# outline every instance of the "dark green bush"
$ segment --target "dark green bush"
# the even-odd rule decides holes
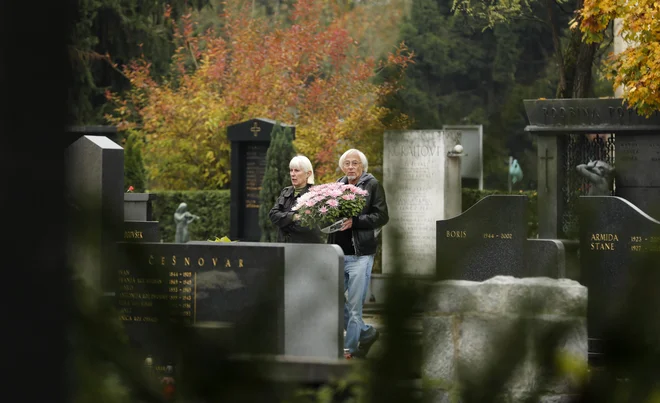
[[[173,215],[180,202],[188,203],[188,209],[191,213],[201,216],[202,220],[193,222],[190,226],[192,240],[205,240],[224,236],[229,234],[230,213],[230,190],[218,190],[214,191],[165,191],[157,192],[157,198],[153,203],[154,220],[159,221],[162,239],[166,242],[174,242],[175,226],[173,220]],[[537,206],[537,191],[520,191],[512,194],[523,194],[528,196],[528,238],[536,238],[538,229]],[[507,191],[491,190],[480,191],[476,189],[464,188],[462,192],[462,206],[463,212],[486,196],[496,194],[507,194]],[[374,272],[379,272],[377,267],[374,267]]]
[[[207,191],[165,191],[157,192],[157,198],[153,203],[154,220],[159,221],[159,225],[161,236],[164,242],[174,242],[175,228],[173,216],[176,209],[181,202],[185,202],[188,206],[188,211],[202,218],[194,221],[189,225],[191,240],[206,240],[229,235],[230,219],[230,190]]]

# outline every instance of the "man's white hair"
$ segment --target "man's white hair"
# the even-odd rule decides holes
[[[302,155],[297,155],[290,160],[289,166],[290,170],[292,168],[298,169],[304,172],[311,172],[311,175],[308,177],[307,182],[308,184],[313,185],[314,183],[314,176],[313,167],[311,161],[306,157]]]
[[[343,164],[347,156],[354,153],[358,154],[359,157],[363,166],[363,172],[368,172],[368,162],[366,156],[360,150],[356,149],[350,149],[344,153],[340,158],[339,161],[339,165],[340,169],[343,168]]]

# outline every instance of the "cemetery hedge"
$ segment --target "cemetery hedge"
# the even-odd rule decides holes
[[[188,206],[188,211],[202,218],[194,221],[189,225],[191,240],[206,240],[229,235],[230,217],[230,190],[206,190],[204,191],[156,191],[157,197],[153,202],[153,212],[154,220],[159,222],[161,237],[164,242],[174,242],[175,230],[173,215],[180,202],[185,202]]]
[[[230,190],[205,190],[201,191],[157,191],[157,198],[153,203],[154,220],[158,221],[163,242],[174,242],[175,227],[173,220],[173,215],[180,202],[188,203],[188,210],[202,218],[200,221],[194,221],[190,226],[192,240],[206,240],[229,235],[230,211]],[[537,208],[537,191],[520,191],[513,194],[523,194],[528,196],[528,238],[536,238],[538,229]],[[462,188],[462,207],[464,211],[486,196],[496,194],[506,194],[509,192],[498,190],[487,190],[479,191],[478,189]],[[375,266],[373,271],[378,272]]]

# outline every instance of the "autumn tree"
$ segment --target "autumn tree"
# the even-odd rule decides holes
[[[278,233],[277,228],[275,228],[270,220],[269,215],[270,210],[284,187],[291,185],[289,170],[289,164],[295,153],[292,135],[290,127],[283,128],[278,122],[274,127],[271,136],[271,142],[268,149],[266,157],[266,166],[262,183],[259,197],[261,201],[259,209],[259,224],[262,231],[261,242],[276,242]]]
[[[383,98],[399,88],[396,81],[413,57],[403,43],[395,46],[381,58],[366,55],[361,46],[364,36],[374,33],[368,28],[389,16],[388,5],[358,4],[347,10],[343,1],[299,0],[294,3],[286,21],[251,15],[249,6],[238,0],[229,0],[225,5],[222,27],[199,32],[193,14],[189,13],[177,21],[172,20],[177,46],[168,74],[159,80],[152,78],[150,61],[143,57],[131,62],[122,70],[131,83],[131,90],[124,94],[108,93],[115,106],[113,113],[106,118],[122,130],[132,129],[144,139],[144,158],[152,188],[181,189],[204,189],[224,187],[229,181],[229,144],[226,138],[226,126],[259,116],[297,125],[296,148],[312,160],[320,180],[332,180],[337,174],[336,162],[340,152],[366,139],[359,147],[377,150],[381,147],[383,129],[405,125],[406,119],[378,105]],[[399,72],[393,79],[376,83],[372,80],[385,68]]]
[[[611,0],[584,0],[584,6],[581,11],[581,18],[580,29],[584,34],[585,42],[596,43],[602,40],[605,31],[615,19],[620,19],[622,25],[618,33],[629,46],[620,54],[611,54],[606,65],[606,76],[613,81],[614,87],[623,86],[623,97],[628,104],[647,116],[656,111],[660,110],[660,22],[658,18],[660,14],[660,3],[656,0],[642,0],[634,2]]]
[[[138,136],[132,133],[127,133],[126,140],[124,146],[124,182],[126,189],[130,186],[134,187],[134,192],[144,192],[147,186],[146,177],[146,173],[141,153],[141,149]]]

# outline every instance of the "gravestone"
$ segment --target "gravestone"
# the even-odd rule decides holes
[[[123,238],[124,242],[160,242],[159,221],[153,221],[153,212],[152,201],[157,198],[157,194],[145,193],[124,193],[124,234]]]
[[[129,221],[124,221],[123,241],[132,243],[137,242],[160,242],[161,240],[159,229],[159,221],[143,221],[131,220]]]
[[[524,252],[525,260],[524,266],[525,268],[525,277],[538,277],[567,278],[566,257],[566,249],[564,244],[561,240],[545,239],[526,239]]]
[[[459,216],[445,220],[437,221],[437,250],[436,273],[440,279],[448,279],[482,281],[498,275],[505,275],[517,277],[526,277],[524,248],[527,235],[526,216],[527,196],[490,195],[482,199]]]
[[[580,245],[581,283],[588,287],[589,292],[588,311],[588,323],[589,337],[592,342],[603,337],[603,332],[628,299],[630,288],[635,283],[642,284],[645,280],[641,276],[641,269],[648,258],[656,262],[660,255],[660,222],[652,218],[626,199],[610,196],[582,196],[580,200]],[[597,348],[590,348],[590,354],[595,355],[601,353]]]
[[[588,162],[594,149],[603,155],[599,159],[609,158],[614,161],[616,194],[627,199],[642,209],[652,207],[660,202],[658,187],[659,182],[656,165],[659,154],[655,153],[660,142],[655,139],[660,133],[660,112],[656,112],[648,118],[641,116],[624,104],[622,99],[611,98],[607,99],[555,99],[523,100],[529,123],[525,130],[537,136],[538,200],[539,237],[549,239],[560,239],[570,235],[573,219],[571,202],[577,199],[579,185],[570,181],[577,165]],[[577,142],[578,138],[594,134],[615,134],[615,149],[610,151],[602,140]],[[585,148],[584,143],[589,143]]]
[[[108,291],[113,288],[116,271],[112,269],[116,254],[115,245],[123,239],[124,204],[123,148],[106,137],[83,135],[65,150],[66,176],[66,195],[72,216],[68,245],[69,262],[83,277],[89,285],[99,290]]]
[[[117,303],[122,321],[134,346],[145,356],[151,356],[157,369],[175,365],[182,350],[163,337],[169,323],[183,324],[218,342],[233,353],[279,355],[338,359],[343,355],[343,256],[340,248],[335,245],[264,244],[260,243],[221,243],[195,241],[185,244],[121,243],[122,263],[118,268]]]
[[[266,166],[266,156],[270,141],[271,134],[276,122],[268,119],[256,118],[230,126],[227,130],[227,136],[231,143],[231,207],[230,236],[231,240],[252,241],[259,241],[261,237],[261,231],[258,220],[258,214],[260,203],[259,195]],[[280,124],[284,128],[290,128],[295,139],[295,126]]]
[[[456,131],[460,133],[461,137],[461,144],[463,147],[465,155],[461,159],[461,169],[462,187],[467,188],[477,188],[482,191],[484,186],[483,173],[483,125],[443,125],[443,131]]]
[[[633,134],[616,137],[616,158],[615,173],[616,195],[628,200],[645,212],[653,217],[660,218],[660,130],[651,134]]]
[[[66,129],[63,141],[65,148],[76,142],[80,138],[86,135],[101,136],[105,137],[118,144],[122,143],[117,128],[114,126],[91,125],[93,126],[71,126]]]
[[[152,193],[127,193],[124,193],[124,220],[131,221],[153,221],[153,201],[157,199],[157,195]]]
[[[383,230],[383,243],[382,270],[384,275],[393,272],[396,259],[400,259],[404,262],[414,262],[414,265],[406,265],[407,274],[424,275],[433,275],[436,258],[435,253],[436,235],[435,222],[460,214],[461,207],[460,157],[448,157],[455,145],[460,144],[461,136],[456,132],[445,132],[437,130],[421,130],[419,131],[386,131],[384,137],[384,155],[383,159],[384,177],[383,184],[387,201],[390,220]]]

